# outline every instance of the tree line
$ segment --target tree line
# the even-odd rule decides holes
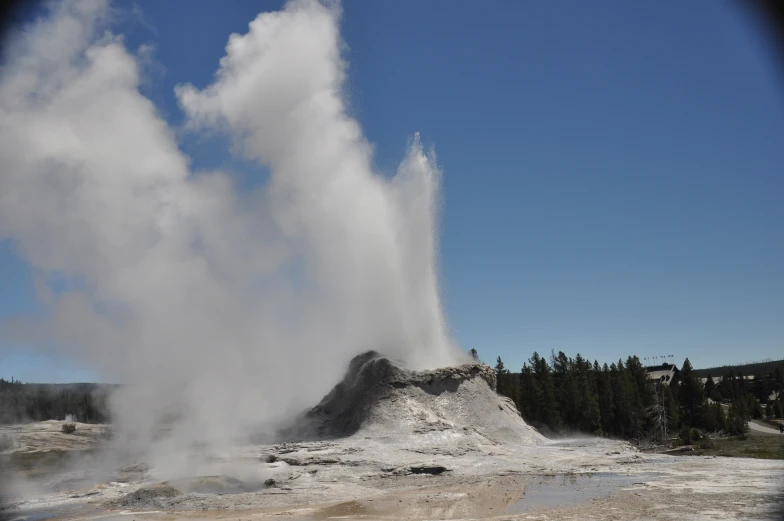
[[[75,384],[38,384],[22,383],[13,379],[7,380],[0,378],[0,424],[9,424],[33,421],[43,421],[52,419],[63,420],[70,414],[77,421],[85,423],[109,423],[108,395],[113,386],[87,383]]]
[[[766,360],[750,363],[719,366],[701,369],[694,369],[699,377],[706,377],[711,374],[714,375],[725,375],[731,372],[749,375],[766,375],[775,373],[777,368],[779,371],[784,370],[784,359],[780,360],[776,360],[766,359]]]
[[[632,356],[609,365],[587,360],[578,353],[573,359],[562,352],[550,354],[549,360],[535,352],[518,373],[509,372],[499,355],[495,368],[498,393],[510,398],[526,421],[546,433],[580,432],[636,440],[670,438],[682,430],[694,428],[711,432],[724,431],[730,434],[740,434],[746,430],[750,418],[781,417],[784,409],[781,392],[784,382],[780,369],[751,380],[731,371],[717,384],[710,376],[704,386],[688,359],[672,379],[666,382],[654,382],[637,356]],[[774,391],[779,393],[775,399],[768,399]],[[478,360],[476,349],[470,352]]]

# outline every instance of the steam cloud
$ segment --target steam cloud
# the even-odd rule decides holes
[[[140,60],[124,47],[122,39],[105,31],[110,8],[102,0],[76,0],[56,4],[49,16],[26,29],[10,48],[0,80],[0,238],[9,239],[35,271],[46,316],[14,330],[28,342],[57,344],[97,368],[105,378],[129,383],[113,398],[118,427],[141,444],[149,443],[156,422],[169,413],[181,416],[170,438],[178,443],[220,442],[313,404],[340,376],[351,356],[376,348],[420,368],[453,364],[457,352],[450,341],[438,296],[435,229],[439,171],[416,137],[393,179],[371,172],[371,149],[356,121],[348,117],[342,93],[346,67],[341,55],[340,7],[311,0],[293,0],[280,12],[259,14],[245,35],[231,34],[213,83],[201,91],[190,84],[175,89],[190,132],[226,132],[243,155],[269,168],[270,180],[254,191],[237,191],[228,172],[192,172],[169,127],[139,90]]]

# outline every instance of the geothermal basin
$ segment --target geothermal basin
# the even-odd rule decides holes
[[[2,432],[13,438],[13,447],[3,452],[3,518],[21,521],[111,519],[159,520],[210,519],[556,519],[780,519],[784,468],[783,461],[736,458],[682,457],[642,453],[626,442],[595,438],[549,440],[524,422],[510,401],[494,393],[494,374],[490,367],[475,363],[429,371],[411,371],[373,351],[354,358],[345,376],[321,402],[278,431],[274,438],[217,449],[189,448],[182,460],[123,461],[104,434],[104,426],[78,424],[74,435],[60,433],[60,421],[4,427]],[[190,462],[172,466],[172,461]]]

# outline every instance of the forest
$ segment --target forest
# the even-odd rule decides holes
[[[632,356],[608,365],[590,361],[577,354],[573,359],[562,352],[550,354],[549,360],[535,352],[518,373],[510,373],[499,356],[496,363],[497,392],[512,399],[525,420],[546,434],[572,433],[577,432],[635,440],[662,440],[676,436],[685,429],[697,429],[704,432],[744,433],[751,418],[782,418],[784,408],[781,393],[784,381],[780,367],[767,374],[758,374],[751,380],[730,369],[716,382],[711,374],[704,385],[687,358],[674,378],[667,383],[653,382],[638,357]],[[478,359],[478,353],[472,349],[473,358]],[[778,392],[774,399],[769,399],[774,392]]]
[[[638,357],[632,356],[609,365],[587,360],[578,353],[573,359],[561,351],[546,358],[534,352],[518,373],[509,372],[499,355],[495,367],[498,393],[510,398],[526,421],[548,435],[566,434],[577,432],[635,440],[661,440],[671,437],[684,429],[698,429],[705,432],[743,433],[750,418],[781,418],[784,414],[784,398],[781,393],[784,382],[781,365],[766,365],[767,373],[756,372],[753,379],[732,367],[726,367],[724,375],[707,373],[708,380],[703,384],[688,359],[667,384],[652,381]],[[32,384],[0,378],[0,424],[62,419],[69,415],[84,423],[110,423],[108,397],[115,385],[89,383],[71,384]],[[478,360],[477,350],[470,352]]]
[[[108,395],[115,386],[106,384],[83,383],[71,384],[54,384],[22,383],[13,379],[7,380],[0,378],[0,424],[8,424],[55,419],[62,420],[69,414],[77,421],[87,423],[109,423],[109,418]]]
[[[730,372],[746,375],[764,375],[774,373],[778,368],[780,371],[784,370],[784,360],[771,360],[769,359],[757,362],[743,364],[727,365],[702,369],[695,369],[696,374],[700,377],[706,377],[709,375],[724,375]]]

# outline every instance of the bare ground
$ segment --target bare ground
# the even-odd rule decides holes
[[[128,467],[103,482],[66,479],[77,471],[69,470],[63,478],[49,480],[50,490],[37,490],[35,498],[10,498],[15,503],[5,511],[7,518],[32,521],[48,519],[122,519],[171,521],[182,520],[275,518],[297,520],[355,519],[427,520],[432,519],[679,519],[780,519],[784,461],[739,458],[679,457],[641,454],[626,443],[590,438],[531,446],[493,445],[455,454],[422,454],[422,447],[369,440],[357,436],[342,440],[248,446],[222,456],[229,462],[258,467],[258,479],[232,477],[226,474],[160,481],[147,466]],[[83,447],[83,442],[72,438],[72,446],[60,439],[54,445],[61,449]],[[146,492],[162,485],[175,490],[160,496]],[[39,443],[43,431],[59,432],[29,425]],[[121,502],[135,492],[136,503]]]

